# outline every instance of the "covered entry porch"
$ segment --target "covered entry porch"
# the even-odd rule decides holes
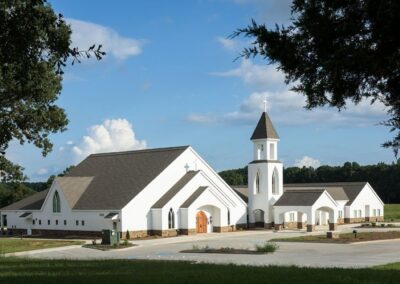
[[[287,190],[282,196],[274,205],[274,222],[276,230],[289,229],[297,228],[298,229],[306,228],[309,233],[315,230],[316,225],[329,225],[329,230],[336,230],[338,217],[338,205],[332,197],[324,190],[302,191],[304,190]]]

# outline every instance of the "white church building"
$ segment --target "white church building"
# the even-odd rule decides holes
[[[50,188],[1,209],[1,227],[6,228],[14,233],[80,236],[78,235],[99,236],[103,229],[114,229],[120,231],[124,237],[127,230],[131,237],[141,237],[153,234],[164,236],[173,236],[179,234],[189,234],[232,231],[241,228],[261,227],[267,229],[306,229],[311,232],[319,225],[329,225],[329,230],[335,230],[337,224],[367,221],[382,221],[384,204],[368,182],[305,184],[283,184],[283,165],[278,158],[278,149],[279,137],[267,113],[263,112],[250,140],[254,143],[253,159],[248,166],[248,186],[231,187],[208,165],[192,147],[188,146],[97,154],[90,155],[73,169],[67,176],[56,178]]]

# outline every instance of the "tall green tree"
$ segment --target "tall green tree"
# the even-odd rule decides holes
[[[254,39],[250,47],[244,49],[241,55],[245,57],[261,56],[270,63],[276,63],[286,76],[286,83],[293,83],[293,90],[306,96],[308,109],[328,105],[342,110],[350,100],[356,104],[365,99],[370,98],[374,104],[377,100],[387,106],[389,119],[383,123],[396,133],[392,140],[384,143],[384,147],[392,147],[396,156],[400,148],[400,30],[399,26],[400,6],[400,1],[394,0],[294,0],[292,4],[292,20],[288,27],[281,26],[269,27],[264,24],[259,24],[254,21],[247,27],[238,29],[231,37],[246,36]]]
[[[50,5],[44,0],[1,0],[0,5],[0,150],[6,151],[11,140],[17,140],[20,144],[31,143],[42,150],[44,157],[52,150],[52,144],[49,138],[49,134],[66,130],[68,120],[65,111],[55,104],[61,92],[63,69],[70,59],[72,64],[80,62],[81,58],[92,57],[99,59],[105,54],[101,49],[101,45],[97,46],[93,45],[87,50],[80,50],[76,47],[71,47],[71,29],[60,14],[56,14]],[[0,152],[0,181],[16,181],[24,179],[21,167],[10,162]]]

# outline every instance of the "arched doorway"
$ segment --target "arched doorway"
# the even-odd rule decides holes
[[[202,211],[198,211],[196,215],[196,233],[207,233],[207,226],[208,220],[206,214]]]
[[[257,209],[253,211],[254,213],[254,219],[255,221],[254,226],[258,228],[264,228],[264,211],[260,209]]]

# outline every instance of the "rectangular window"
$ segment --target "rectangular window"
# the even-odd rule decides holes
[[[343,217],[343,211],[341,210],[339,210],[338,214],[340,219],[344,218]]]
[[[67,224],[67,220],[64,220],[64,226],[68,225]]]
[[[41,220],[39,220],[39,225],[41,225]]]
[[[49,221],[48,219],[48,225],[52,224],[51,223],[50,219]]]
[[[55,224],[58,225],[58,220],[57,221],[56,219]]]
[[[381,210],[379,209],[377,209],[377,215],[380,216],[381,216]]]
[[[289,219],[290,217],[290,222],[294,222],[295,220],[295,215],[294,217],[295,214],[294,213],[290,213]]]
[[[272,143],[270,145],[270,160],[274,160],[276,159],[275,156],[275,145],[276,144]]]
[[[33,219],[32,221],[32,225],[35,225],[35,220]]]
[[[376,209],[373,209],[373,215],[375,218],[376,214]]]
[[[79,222],[80,221],[76,220],[76,226],[79,226]]]
[[[362,210],[359,210],[358,213],[358,214],[359,219],[362,215]]]
[[[357,210],[354,210],[353,213],[353,217],[356,218],[357,218]]]
[[[83,219],[81,222],[82,227],[83,226],[85,225],[85,221]]]

